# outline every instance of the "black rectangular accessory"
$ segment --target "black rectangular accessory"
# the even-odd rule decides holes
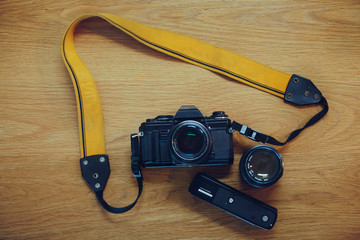
[[[193,195],[229,213],[230,214],[258,227],[268,230],[272,229],[277,219],[277,209],[254,198],[231,187],[209,176],[199,173],[198,173],[193,180],[189,188],[189,192]]]

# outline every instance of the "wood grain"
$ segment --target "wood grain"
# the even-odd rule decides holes
[[[122,1],[14,1],[2,0],[0,4],[0,75],[0,135],[0,239],[258,239],[360,239],[359,173],[360,163],[360,94],[360,1],[221,1],[217,0],[205,1]],[[304,132],[294,141],[279,149],[285,161],[285,172],[278,184],[266,189],[253,189],[241,180],[238,169],[239,158],[244,151],[256,143],[235,134],[235,161],[232,167],[211,167],[144,170],[144,192],[135,208],[126,214],[113,215],[102,210],[91,191],[81,177],[78,161],[80,155],[75,97],[71,81],[61,58],[60,49],[62,35],[72,20],[81,14],[89,12],[107,12],[132,19],[148,25],[185,34],[230,50],[285,72],[299,74],[312,79],[328,100],[331,109],[324,119]],[[137,185],[129,170],[130,147],[129,134],[135,132],[144,120],[162,114],[173,114],[183,104],[195,104],[207,115],[216,110],[223,110],[233,119],[281,139],[294,129],[300,127],[321,108],[317,107],[298,108],[284,103],[281,99],[156,52],[138,43],[101,20],[91,19],[81,24],[76,32],[76,47],[95,78],[101,99],[104,113],[107,151],[110,157],[112,172],[104,195],[108,202],[121,207],[133,201],[137,193]],[[272,231],[257,229],[191,196],[187,189],[194,175],[201,170],[236,188],[276,207],[279,212],[278,221]]]

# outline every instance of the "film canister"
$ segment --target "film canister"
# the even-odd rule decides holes
[[[249,184],[254,187],[259,188],[264,188],[272,185],[278,181],[281,177],[283,173],[283,165],[282,158],[279,152],[274,148],[270,146],[266,145],[257,145],[247,150],[243,155],[240,161],[240,173],[243,179]]]

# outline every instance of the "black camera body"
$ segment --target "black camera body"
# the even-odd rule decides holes
[[[204,117],[200,111],[196,107],[192,106],[182,106],[174,116],[170,115],[161,115],[153,119],[147,119],[140,127],[140,157],[141,165],[146,168],[157,167],[192,166],[227,165],[232,164],[234,156],[233,151],[233,141],[231,127],[231,121],[223,111],[214,112],[211,117]]]

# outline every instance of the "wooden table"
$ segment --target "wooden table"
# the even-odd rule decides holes
[[[360,94],[360,1],[94,1],[5,1],[0,2],[1,65],[0,106],[0,239],[360,239],[359,173],[360,163]],[[72,82],[61,58],[60,47],[63,34],[73,19],[87,12],[107,12],[135,20],[144,24],[188,35],[232,51],[287,73],[295,73],[311,79],[328,99],[330,110],[327,116],[284,147],[277,147],[284,159],[285,169],[282,179],[274,186],[264,189],[253,189],[240,178],[238,167],[241,154],[255,143],[238,134],[234,134],[235,162],[229,167],[169,168],[144,170],[144,191],[136,207],[125,214],[113,215],[102,209],[81,176],[79,162],[80,155],[76,104]],[[76,32],[76,45],[79,53],[93,74],[100,94],[105,122],[106,148],[110,158],[112,172],[104,196],[109,203],[116,206],[125,206],[133,201],[137,193],[137,184],[130,171],[130,149],[129,134],[136,133],[143,120],[162,114],[174,114],[182,104],[195,104],[206,116],[217,110],[223,110],[233,119],[283,140],[293,130],[300,127],[319,110],[319,106],[295,107],[276,97],[159,53],[144,46],[99,19],[91,19],[81,24]],[[190,195],[187,189],[194,175],[201,170],[234,187],[277,208],[279,213],[275,227],[269,231],[256,228]]]

